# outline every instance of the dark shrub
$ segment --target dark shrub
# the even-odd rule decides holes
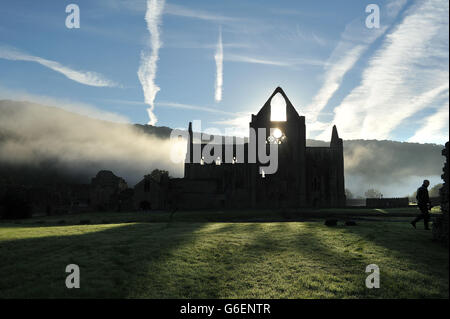
[[[0,202],[0,205],[3,206],[1,218],[4,219],[15,219],[28,218],[32,216],[32,206],[27,193],[26,189],[19,187],[14,187],[7,190],[4,195]]]
[[[151,210],[151,203],[147,201],[141,201],[139,205],[139,208],[144,211],[147,211]]]
[[[327,219],[324,224],[327,226],[337,226],[337,224],[338,220],[336,219]]]

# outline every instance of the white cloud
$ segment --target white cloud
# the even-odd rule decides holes
[[[307,115],[308,121],[312,122],[316,122],[319,114],[327,104],[329,100],[339,88],[344,76],[355,64],[367,47],[363,45],[357,45],[348,49],[347,53],[332,65],[326,72],[325,82],[319,91],[314,97],[312,103],[305,108],[305,112]]]
[[[321,46],[325,46],[327,45],[327,41],[323,38],[317,35],[313,32],[312,34],[312,38],[315,42]]]
[[[35,62],[40,64],[46,67],[62,74],[68,78],[79,83],[90,86],[101,87],[115,87],[119,85],[114,82],[109,80],[99,73],[87,71],[83,71],[75,70],[66,66],[62,65],[58,62],[27,54],[22,52],[15,48],[4,46],[0,46],[0,58],[8,60],[17,61],[22,61]]]
[[[165,14],[184,17],[217,22],[228,22],[238,20],[235,18],[218,15],[208,12],[200,10],[194,10],[180,5],[172,4],[167,4],[164,11]]]
[[[331,43],[326,39],[316,33],[317,30],[314,31],[306,29],[297,24],[295,28],[291,25],[277,24],[272,26],[272,31],[276,32],[275,37],[280,39],[284,42],[300,43],[303,45],[307,44],[308,46],[312,44],[313,45],[318,45],[324,47]]]
[[[241,55],[229,53],[223,57],[225,61],[245,63],[258,64],[275,66],[284,67],[292,67],[300,65],[305,65],[322,66],[326,64],[325,62],[319,60],[303,58],[295,58],[283,59],[283,61],[275,60],[262,57],[257,57],[245,55]]]
[[[147,0],[147,9],[145,19],[147,24],[147,28],[150,34],[150,38],[151,52],[141,52],[141,63],[138,72],[138,76],[144,92],[145,101],[150,107],[147,109],[150,119],[148,124],[153,125],[157,122],[157,118],[154,112],[154,102],[156,95],[160,89],[155,82],[157,67],[157,62],[159,58],[159,50],[163,44],[160,39],[159,26],[161,22],[161,17],[164,7],[165,0]]]
[[[193,111],[205,112],[220,115],[225,115],[230,118],[224,120],[220,120],[211,122],[211,123],[223,126],[227,126],[227,135],[244,136],[248,136],[248,132],[250,117],[251,113],[243,112],[230,112],[215,108],[202,106],[185,104],[173,102],[158,102],[157,105],[163,107],[182,109]]]
[[[163,10],[163,14],[202,20],[222,23],[229,22],[237,21],[237,18],[220,15],[210,12],[202,10],[188,8],[188,7],[177,4],[170,3],[166,3]],[[98,0],[103,7],[117,11],[126,10],[132,13],[136,14],[140,14],[146,10],[146,0]]]
[[[190,110],[207,112],[212,113],[228,115],[236,115],[234,114],[236,113],[223,111],[219,109],[208,107],[193,105],[186,104],[173,102],[158,102],[157,105],[160,106]]]
[[[414,135],[407,140],[413,142],[428,143],[445,144],[445,142],[449,140],[449,103],[448,101],[433,114],[427,117],[424,121],[424,125],[420,129],[416,131]]]
[[[223,52],[222,35],[221,30],[220,30],[218,43],[215,56],[214,56],[216,64],[216,73],[215,94],[215,100],[219,103],[222,99],[223,76]]]
[[[404,19],[386,37],[381,47],[374,55],[369,62],[368,67],[363,71],[361,83],[348,94],[334,111],[335,115],[333,122],[338,126],[341,136],[345,139],[386,139],[390,137],[390,133],[404,120],[430,105],[435,100],[448,91],[448,0],[428,0],[418,2],[407,11]],[[325,132],[318,136],[322,139],[327,139],[329,132]]]
[[[227,127],[226,131],[226,135],[231,135],[241,137],[248,137],[249,131],[250,114],[245,114],[247,115],[239,115],[233,118],[225,120],[211,122],[214,124],[222,125]]]
[[[237,62],[251,63],[256,64],[260,64],[278,66],[290,66],[290,64],[286,62],[271,60],[263,58],[252,57],[248,56],[232,54],[228,54],[225,58],[226,61]]]
[[[386,7],[387,14],[383,21],[383,25],[378,29],[369,29],[365,27],[364,23],[361,19],[357,19],[348,24],[341,36],[340,41],[330,57],[325,69],[325,79],[323,84],[319,91],[314,97],[312,101],[305,109],[307,116],[307,120],[312,123],[316,122],[320,113],[325,107],[335,93],[340,87],[344,77],[348,71],[352,69],[356,63],[373,42],[385,33],[390,23],[397,15],[406,2],[406,0],[396,0],[388,3]]]
[[[217,49],[217,43],[213,43],[197,42],[186,40],[185,35],[180,35],[178,34],[174,36],[172,33],[172,36],[169,35],[166,37],[171,39],[165,41],[165,48],[189,49]],[[222,43],[222,48],[231,48],[235,49],[235,48],[239,49],[243,48],[245,49],[254,48],[254,45],[247,43],[241,43],[237,42],[231,43]]]

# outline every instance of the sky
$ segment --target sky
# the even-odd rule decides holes
[[[449,117],[449,5],[448,0],[324,1],[270,1],[230,0],[224,1],[126,0],[18,1],[6,0],[0,2],[0,99],[24,100],[57,106],[105,120],[186,128],[189,121],[202,120],[202,129],[215,127],[225,133],[225,128],[234,128],[237,135],[246,135],[251,113],[256,114],[277,86],[281,86],[299,113],[306,117],[307,138],[330,140],[332,125],[337,125],[340,136],[345,139],[372,139],[444,144],[448,139]],[[80,28],[68,28],[66,6],[73,3],[80,9]],[[379,27],[368,28],[366,19],[375,12],[365,8],[374,3],[379,9]]]

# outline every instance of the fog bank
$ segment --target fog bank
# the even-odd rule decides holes
[[[0,100],[0,173],[9,170],[4,167],[19,167],[19,175],[21,167],[32,168],[41,171],[65,173],[75,177],[82,182],[87,182],[101,169],[112,170],[115,174],[124,178],[131,187],[144,176],[156,168],[167,170],[172,177],[183,177],[183,163],[176,164],[171,161],[171,153],[173,142],[168,139],[171,130],[166,127],[145,126],[108,122],[69,112],[60,108],[44,106],[27,102]],[[345,186],[356,196],[363,196],[365,191],[370,188],[378,189],[386,197],[406,196],[413,193],[425,178],[431,180],[431,186],[440,183],[444,158],[441,154],[442,145],[370,140],[350,140],[344,142]],[[327,146],[330,144],[321,141],[307,140],[307,146]],[[179,159],[184,160],[185,144],[181,143]]]
[[[146,134],[129,124],[122,124],[103,121],[76,114],[59,109],[26,102],[8,101],[2,100],[0,104],[0,162],[4,165],[11,164],[45,169],[46,163],[50,163],[52,169],[58,169],[72,174],[78,174],[83,181],[87,181],[102,169],[112,170],[116,175],[124,177],[131,186],[155,168],[168,170],[171,176],[178,177],[183,175],[183,164],[173,164],[170,158],[171,143],[169,139],[162,139]]]

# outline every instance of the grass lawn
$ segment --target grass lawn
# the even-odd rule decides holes
[[[357,226],[325,227],[322,222],[264,222],[258,223],[182,222],[160,223],[138,222],[107,224],[58,226],[54,224],[37,225],[1,223],[0,231],[0,298],[70,297],[157,298],[448,298],[449,285],[448,250],[440,245],[432,242],[430,232],[424,231],[421,224],[416,231],[408,223],[383,221],[375,222],[360,221]],[[65,266],[72,263],[79,265],[81,273],[81,289],[69,289],[65,288]],[[365,266],[376,263],[380,269],[380,289],[365,288]],[[105,219],[115,219],[114,215],[103,214]]]

